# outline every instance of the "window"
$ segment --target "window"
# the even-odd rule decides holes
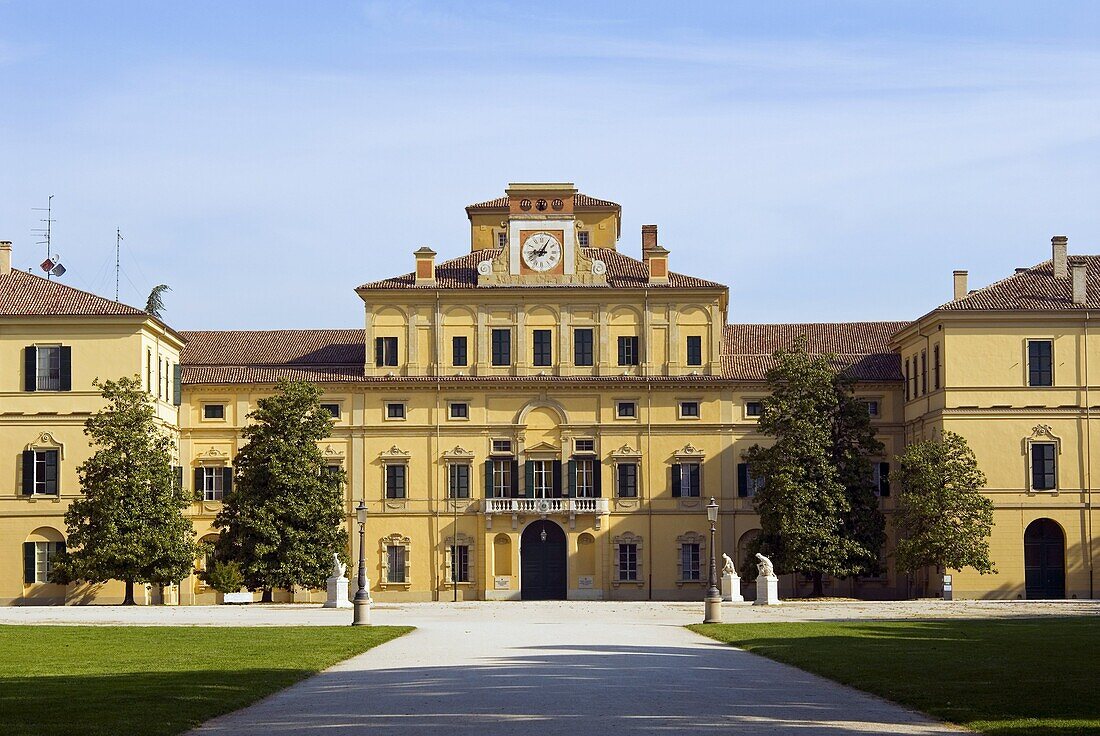
[[[549,498],[554,497],[554,474],[553,470],[554,462],[549,460],[530,460],[532,473],[531,477],[533,482],[529,495],[534,498]]]
[[[48,583],[55,559],[65,548],[65,542],[56,542],[36,541],[24,543],[24,584]]]
[[[457,583],[466,583],[470,582],[469,571],[469,545],[455,545],[452,549],[451,572],[451,581]]]
[[[701,336],[687,336],[686,340],[687,356],[687,366],[702,366],[702,349]]]
[[[204,404],[203,409],[203,418],[210,420],[220,420],[225,418],[225,404]]]
[[[505,248],[507,244],[507,233],[502,231],[497,233],[497,247],[501,249]]]
[[[593,338],[594,334],[593,328],[579,328],[574,330],[574,364],[577,366],[594,366]]]
[[[37,351],[37,391],[59,391],[61,387],[61,346],[38,346]]]
[[[157,374],[158,392],[157,394],[158,398],[161,398],[163,389],[163,360],[158,357],[157,366]]]
[[[512,447],[512,441],[507,439],[492,439],[491,452],[494,454],[510,454],[513,452]]]
[[[863,402],[867,408],[868,415],[871,417],[879,417],[879,400],[868,400]]]
[[[887,498],[890,494],[890,489],[889,472],[890,466],[888,462],[876,462],[872,464],[872,482],[876,495]]]
[[[511,331],[508,329],[493,329],[491,336],[492,365],[497,367],[504,366],[509,366],[511,363]]]
[[[1052,443],[1031,443],[1031,473],[1033,490],[1054,490],[1056,486],[1056,445]]]
[[[683,401],[679,403],[680,417],[683,418],[699,418],[700,414],[700,407],[698,401]]]
[[[912,383],[911,394],[914,399],[920,395],[918,392],[919,369],[917,356],[915,354],[912,358]]]
[[[533,331],[533,366],[548,366],[552,365],[552,330],[539,329]]]
[[[574,449],[575,453],[591,453],[595,452],[595,441],[591,438],[576,438],[574,441]]]
[[[586,458],[584,459],[575,459],[575,496],[578,498],[593,498],[598,496],[596,485],[595,473],[596,473],[594,460]]]
[[[339,403],[322,403],[320,406],[323,411],[327,411],[334,419],[339,419],[341,414],[341,408]]]
[[[618,366],[637,366],[639,363],[639,338],[636,336],[618,336]]]
[[[464,367],[468,365],[467,340],[467,336],[452,336],[452,365],[458,367]]]
[[[146,374],[146,389],[148,393],[152,394],[152,366],[153,358],[151,349],[147,349]]]
[[[1036,387],[1048,387],[1053,385],[1052,377],[1052,340],[1028,340],[1028,370],[1029,386]]]
[[[621,401],[616,403],[616,418],[636,418],[637,414],[637,410],[636,403],[632,401]]]
[[[638,494],[638,463],[621,463],[617,465],[617,495],[621,498],[636,498]]]
[[[490,497],[499,498],[505,498],[514,497],[514,473],[515,461],[509,459],[507,460],[498,459],[489,461],[491,472],[491,479],[489,493]]]
[[[928,391],[927,372],[927,352],[922,350],[920,357],[920,366],[921,394],[926,395]]]
[[[762,403],[759,401],[749,401],[745,403],[745,417],[757,417],[761,416],[762,410]]]
[[[377,367],[398,366],[398,337],[377,337],[375,340],[375,361]]]
[[[589,247],[590,239],[590,235],[588,231],[577,231],[578,245],[583,248]]]
[[[618,581],[637,581],[638,577],[638,556],[637,545],[633,543],[620,543],[618,546]]]
[[[460,499],[470,498],[470,465],[462,463],[450,464],[449,466],[448,498]]]
[[[449,415],[451,419],[469,419],[469,407],[467,403],[463,402],[452,402],[449,406]]]
[[[905,400],[907,401],[911,399],[910,390],[910,361],[907,357],[904,364],[904,375],[905,387],[904,392]]]
[[[387,545],[387,582],[390,583],[402,584],[406,582],[406,547],[403,545]]]
[[[385,465],[385,497],[391,499],[401,499],[407,497],[406,486],[407,466],[402,463],[393,463]]]
[[[938,391],[941,387],[941,364],[940,347],[938,343],[933,346],[933,361],[934,389]]]
[[[203,501],[221,501],[224,496],[224,472],[225,468],[220,466],[204,466],[199,469],[201,472],[201,481],[199,490],[202,494]]]
[[[29,489],[25,487],[24,492],[30,495],[58,495],[58,473],[59,451],[54,449],[28,451],[25,455],[31,466],[30,478],[24,477],[24,483],[29,485]],[[25,468],[24,473],[28,473]]]
[[[681,580],[686,581],[696,581],[701,580],[700,555],[700,543],[683,543],[681,546]]]
[[[40,346],[30,345],[24,349],[24,390],[28,392],[41,391],[71,391],[71,348],[67,346]]]
[[[700,497],[700,489],[701,464],[697,462],[687,462],[672,465],[673,487],[673,497]]]
[[[753,497],[764,488],[764,477],[761,475],[754,475],[751,471],[747,463],[742,462],[737,465],[738,477],[737,495],[740,497]]]
[[[396,420],[398,419],[406,419],[406,405],[402,402],[386,402],[386,418]]]

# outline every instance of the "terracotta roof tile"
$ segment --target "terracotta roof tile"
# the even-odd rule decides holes
[[[111,315],[144,316],[145,312],[130,306],[112,301],[88,292],[26,272],[14,270],[8,275],[0,276],[0,316],[100,316]]]
[[[1018,272],[1004,279],[974,291],[962,299],[941,305],[938,310],[978,310],[991,311],[1014,310],[1031,310],[1035,311],[1100,309],[1100,256],[1068,256],[1069,264],[1086,264],[1086,303],[1076,305],[1072,299],[1072,278],[1056,279],[1053,273],[1053,263],[1049,260]]]
[[[181,356],[181,363],[194,365],[245,366],[249,365],[334,364],[354,364],[359,366],[361,373],[365,358],[365,331],[361,329],[318,329],[314,330],[231,331],[185,331],[181,333],[188,342]]]
[[[573,200],[574,208],[621,208],[618,203],[589,196],[582,193],[575,193]],[[472,204],[466,207],[467,212],[502,210],[508,208],[508,198],[504,196],[481,202]]]
[[[362,290],[397,289],[425,289],[512,288],[516,287],[477,287],[477,264],[481,261],[494,258],[500,253],[500,249],[483,249],[436,265],[436,284],[417,285],[412,272],[395,277],[367,283],[357,287]],[[670,271],[668,284],[648,284],[648,273],[644,263],[611,249],[595,248],[583,248],[585,255],[604,261],[607,266],[608,286],[614,288],[700,288],[725,289],[725,285]],[[555,287],[556,288],[607,288],[597,286]]]

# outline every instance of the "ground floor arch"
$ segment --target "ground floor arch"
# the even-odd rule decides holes
[[[1041,518],[1030,523],[1024,533],[1025,595],[1027,599],[1062,599],[1066,596],[1065,551],[1065,534],[1058,523],[1048,518]]]
[[[531,523],[523,531],[520,541],[520,577],[521,599],[526,600],[564,600],[567,596],[567,552],[566,535],[561,526],[549,520],[543,519]]]

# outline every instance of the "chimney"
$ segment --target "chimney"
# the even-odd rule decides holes
[[[0,241],[0,276],[10,275],[11,271],[12,241]]]
[[[964,270],[955,270],[953,273],[953,292],[954,290],[953,300],[957,301],[967,296],[968,292],[968,271]]]
[[[434,284],[436,280],[434,259],[437,254],[427,246],[423,246],[414,252],[415,262],[416,266],[415,271],[415,283],[418,285]]]
[[[1072,279],[1072,294],[1073,304],[1082,305],[1086,304],[1087,298],[1087,288],[1086,284],[1087,266],[1085,263],[1072,263],[1070,267]]]
[[[642,253],[644,258],[648,251],[657,247],[657,225],[643,225],[641,229],[642,241]]]
[[[1052,248],[1053,276],[1057,279],[1064,279],[1068,277],[1068,240],[1067,236],[1055,236],[1051,238]]]

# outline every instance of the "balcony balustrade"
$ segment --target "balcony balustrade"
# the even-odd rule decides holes
[[[487,498],[484,503],[485,514],[591,514],[604,515],[609,513],[609,504],[607,498]]]

